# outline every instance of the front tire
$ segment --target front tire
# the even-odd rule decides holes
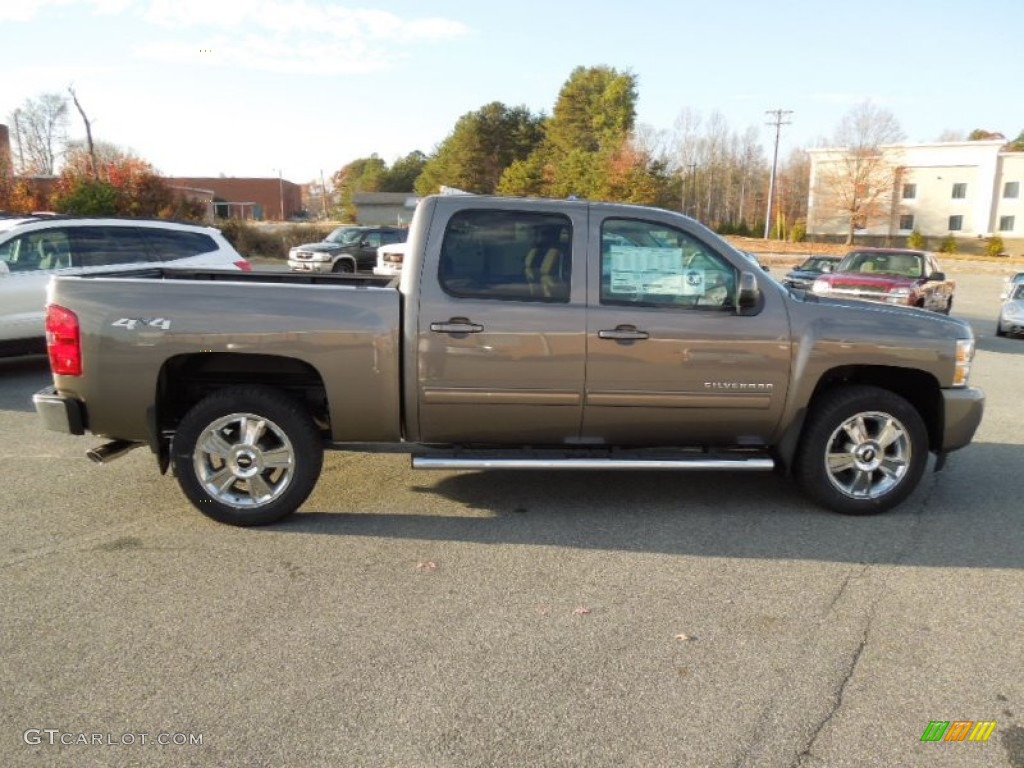
[[[280,391],[257,386],[222,389],[200,401],[183,418],[173,439],[171,452],[175,475],[184,494],[199,511],[218,522],[239,526],[265,525],[279,521],[297,509],[312,492],[322,468],[323,446],[319,433],[309,414],[292,398]]]
[[[355,270],[352,262],[347,259],[341,259],[333,264],[332,272],[336,274],[352,274]]]
[[[996,336],[1001,337],[1005,337],[1007,334],[1002,328],[1001,322],[997,322],[996,331]]]
[[[842,514],[865,515],[885,512],[905,500],[918,485],[926,465],[928,452],[927,430],[918,411],[904,398],[881,388],[859,385],[846,387],[825,393],[814,406],[803,434],[794,469],[798,483],[809,496],[822,505]]]

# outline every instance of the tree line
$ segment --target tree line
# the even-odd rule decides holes
[[[802,239],[806,224],[810,162],[807,149],[795,149],[778,164],[772,201],[767,200],[771,167],[757,127],[735,132],[719,111],[706,116],[692,109],[682,108],[671,131],[636,124],[637,77],[608,66],[574,68],[558,93],[550,114],[494,101],[459,117],[448,136],[428,154],[417,149],[389,164],[376,154],[349,162],[332,174],[332,218],[354,220],[356,194],[368,192],[413,192],[430,195],[447,186],[472,193],[596,199],[650,205],[683,212],[726,234],[762,234],[770,201],[772,237]],[[175,196],[146,161],[113,145],[92,140],[89,121],[72,88],[68,91],[86,127],[87,142],[67,142],[70,106],[66,95],[48,94],[29,100],[11,115],[13,175],[0,172],[0,209],[21,210],[50,207],[62,212],[194,217],[202,215],[201,207]],[[849,149],[845,159],[819,178],[833,215],[849,222],[850,235],[873,217],[886,215],[886,194],[893,189],[895,169],[885,162],[880,147],[904,138],[898,122],[890,112],[865,101],[843,116],[829,145]],[[52,175],[63,158],[54,196],[48,201],[32,200],[30,186],[17,182],[17,175]],[[985,140],[1006,138],[996,132],[977,129],[965,137],[946,132],[939,140]],[[1024,131],[1005,148],[1024,152]]]

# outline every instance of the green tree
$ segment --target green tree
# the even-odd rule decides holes
[[[967,141],[975,141],[998,140],[1007,138],[1002,133],[994,131],[990,131],[983,129],[974,129],[968,134]]]
[[[118,214],[118,190],[113,184],[86,176],[75,176],[67,181],[66,186],[54,197],[54,207],[57,212],[73,215],[109,216]]]
[[[916,226],[908,237],[907,244],[907,248],[918,249],[924,249],[925,245],[925,238]]]
[[[1004,151],[1024,152],[1024,129],[1015,138],[1006,144],[1003,148]]]
[[[547,140],[557,155],[566,156],[575,151],[611,153],[617,151],[623,140],[634,129],[637,95],[635,74],[620,72],[607,66],[589,67],[577,67],[563,86],[556,101],[552,116],[544,128]]]
[[[502,175],[509,166],[529,156],[542,142],[542,117],[534,115],[524,106],[511,108],[499,102],[493,102],[459,118],[451,134],[441,143],[425,165],[416,183],[416,191],[422,194],[436,192],[442,186],[455,187],[469,192],[491,194],[497,191]]]
[[[386,192],[413,192],[416,180],[420,176],[427,161],[427,157],[423,152],[416,150],[395,161],[382,177],[379,191]]]
[[[360,158],[347,164],[332,175],[332,183],[338,197],[338,213],[342,219],[355,221],[354,195],[357,193],[382,191],[383,181],[387,175],[387,164],[375,153],[367,158]]]

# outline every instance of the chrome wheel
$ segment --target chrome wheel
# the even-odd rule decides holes
[[[296,464],[295,450],[285,431],[271,419],[250,413],[230,413],[208,424],[200,434],[193,452],[193,466],[196,478],[212,499],[231,507],[241,509],[260,507],[273,502],[285,493],[292,481]]]
[[[893,415],[876,410],[856,414],[842,422],[832,433],[827,443],[825,458],[828,478],[833,487],[845,496],[856,499],[877,499],[887,494],[901,483],[908,471],[913,456],[912,441],[907,428]]]

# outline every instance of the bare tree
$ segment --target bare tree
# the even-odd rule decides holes
[[[874,223],[888,220],[892,214],[892,201],[898,177],[898,151],[890,146],[904,139],[904,134],[894,114],[867,101],[850,110],[841,120],[835,135],[835,149],[818,155],[815,190],[819,215],[844,220],[847,233],[846,244],[853,243],[856,230],[868,228]]]
[[[68,91],[72,98],[73,102],[81,117],[85,125],[87,140],[87,145],[91,166],[91,174],[94,179],[98,179],[98,173],[97,158],[91,130],[91,123],[84,111],[78,99],[73,86],[69,86]]]
[[[53,175],[60,155],[67,141],[68,107],[66,98],[58,93],[44,93],[37,99],[27,99],[22,106],[11,115],[11,120],[15,127],[15,151],[19,173],[23,175]]]

